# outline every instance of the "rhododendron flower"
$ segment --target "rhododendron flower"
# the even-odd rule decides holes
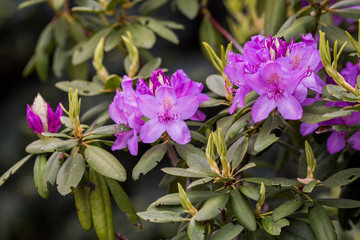
[[[156,97],[149,95],[140,95],[137,100],[140,111],[149,119],[140,130],[140,138],[145,143],[150,143],[154,142],[166,131],[174,141],[180,144],[187,144],[191,139],[190,132],[184,120],[189,118],[194,115],[199,106],[198,100],[196,96],[186,96],[178,98],[177,97],[173,88],[163,85],[157,89]]]
[[[182,70],[178,70],[172,75],[171,79],[163,73],[162,69],[156,69],[153,73],[149,80],[149,86],[143,79],[139,78],[135,91],[132,87],[132,79],[124,75],[122,86],[123,91],[117,91],[116,95],[109,107],[109,113],[114,122],[118,124],[124,124],[128,130],[115,133],[116,139],[111,150],[119,150],[127,147],[132,155],[137,155],[138,151],[138,135],[140,132],[140,139],[145,143],[150,143],[154,142],[166,131],[173,140],[180,144],[187,144],[191,139],[190,132],[184,120],[189,119],[202,121],[206,118],[205,114],[198,110],[199,105],[210,98],[206,95],[201,93],[203,84],[191,81],[188,77]],[[146,123],[142,119],[144,116],[150,119]]]
[[[230,115],[235,111],[236,107],[243,107],[246,94],[253,90],[259,94],[260,96],[252,108],[252,114],[254,122],[260,121],[266,118],[273,109],[277,108],[285,119],[300,119],[302,115],[301,103],[306,99],[308,89],[312,89],[316,92],[320,93],[324,84],[316,74],[322,67],[319,52],[316,48],[317,44],[310,34],[303,36],[303,42],[295,43],[291,42],[287,43],[284,39],[272,37],[267,38],[263,36],[253,36],[250,41],[246,42],[244,46],[244,54],[235,54],[229,51],[228,54],[228,63],[224,70],[230,81],[233,85],[238,87],[235,91],[235,95],[229,111]]]
[[[49,104],[48,105],[39,93],[35,98],[32,106],[27,105],[27,120],[30,127],[35,133],[50,132],[57,132],[61,126],[60,118],[62,115],[62,108],[59,102],[56,112],[54,113]]]

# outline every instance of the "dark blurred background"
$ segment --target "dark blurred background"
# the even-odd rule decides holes
[[[26,64],[34,52],[38,36],[43,28],[52,20],[53,13],[46,3],[43,3],[20,10],[16,7],[23,1],[19,0],[0,0],[0,72],[2,88],[1,103],[0,134],[1,138],[0,151],[0,175],[27,154],[24,150],[27,144],[37,139],[28,126],[26,118],[26,104],[31,104],[38,91],[54,108],[60,100],[67,107],[67,94],[55,88],[54,83],[59,80],[70,80],[68,79],[55,79],[54,74],[49,74],[47,82],[42,83],[35,73],[26,78],[22,77],[22,72]],[[57,192],[55,185],[52,187],[49,198],[45,200],[38,195],[33,182],[33,167],[34,159],[31,159],[0,188],[0,239],[4,240],[37,239],[97,239],[94,229],[88,232],[81,228],[77,218],[72,193],[64,197]],[[174,45],[157,37],[157,43],[151,51],[154,55],[162,58],[162,67],[169,68],[168,75],[172,74],[177,68],[182,68],[192,80],[203,82],[208,75],[215,72],[211,65],[203,55],[199,46],[198,31],[201,20],[201,15],[191,22],[179,13],[171,11],[171,0],[167,5],[156,13],[157,17],[176,21],[186,26],[184,30],[176,31],[180,40],[180,45]],[[131,171],[138,158],[118,150],[115,154],[128,171],[128,180],[122,185],[129,195],[138,211],[144,211],[150,203],[166,193],[166,188],[158,188],[158,184],[164,175],[160,168],[171,165],[166,157],[155,169],[135,182],[131,178]],[[149,224],[143,220],[143,230],[139,230],[128,221],[114,204],[114,215],[115,229],[129,239],[165,239],[173,236],[177,228],[175,224]],[[120,56],[109,54],[104,58],[111,60],[104,63],[111,73],[123,75],[124,71],[118,61]],[[224,22],[224,9],[220,1],[212,1],[209,8],[214,10],[215,18]],[[112,98],[101,96],[99,97],[83,97],[83,111],[103,100]],[[139,156],[149,147],[141,144]]]

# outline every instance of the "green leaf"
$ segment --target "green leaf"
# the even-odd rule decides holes
[[[276,178],[270,179],[266,178],[250,177],[246,177],[248,178],[244,178],[244,181],[256,183],[261,184],[261,182],[268,186],[274,186],[285,187],[298,186],[299,184],[299,182],[295,179],[280,178]]]
[[[360,5],[360,1],[358,0],[346,0],[348,1],[343,1],[337,2],[330,7],[330,9],[339,9],[351,7]]]
[[[93,225],[91,210],[90,204],[90,200],[91,186],[85,183],[84,178],[78,185],[77,187],[73,189],[75,202],[78,218],[82,227],[87,231],[91,229]]]
[[[225,84],[225,82],[222,76],[221,75],[213,74],[206,78],[206,84],[209,89],[213,92],[220,96],[225,97],[226,93]]]
[[[154,33],[146,27],[144,25],[137,23],[132,23],[123,30],[125,34],[128,30],[131,33],[132,39],[136,47],[149,49],[153,47],[156,41],[156,37]]]
[[[45,149],[45,147],[51,144],[56,143],[63,142],[61,139],[57,138],[44,138],[35,141],[29,144],[26,148],[26,152],[31,153],[37,154],[46,152]],[[52,152],[55,150],[53,149],[47,148],[48,152]]]
[[[72,64],[77,65],[84,62],[89,59],[92,58],[96,47],[98,44],[101,38],[105,37],[110,33],[111,29],[111,27],[106,27],[93,34],[88,40],[88,41],[83,44],[77,49],[74,52],[72,56]]]
[[[321,32],[322,30],[325,34],[326,40],[328,40],[331,47],[333,47],[335,43],[335,41],[337,41],[338,46],[342,46],[345,42],[348,42],[345,47],[344,50],[346,52],[354,52],[355,50],[351,43],[349,45],[349,39],[346,34],[344,30],[336,26],[332,25],[331,25],[320,26]],[[355,39],[356,45],[357,43]]]
[[[327,86],[326,84],[326,89],[329,94],[334,97],[340,100],[342,100],[352,102],[357,102],[357,97],[353,94],[348,92],[343,88],[337,85],[328,84]]]
[[[324,199],[315,199],[315,201],[322,205],[338,208],[359,208],[360,206],[360,201],[356,200],[348,199],[334,199],[326,198]]]
[[[236,148],[233,155],[232,156],[234,157],[230,158],[230,154],[229,152],[229,157],[231,160],[233,170],[234,169],[236,169],[241,163],[244,158],[245,155],[247,151],[248,145],[248,138],[244,138],[241,142]],[[230,148],[229,151],[230,152]]]
[[[351,168],[339,172],[331,176],[323,182],[322,186],[327,187],[333,187],[342,186],[350,183],[354,181],[358,178],[360,177],[360,168]]]
[[[181,203],[179,193],[173,193],[164,196],[158,199],[149,206],[169,205],[180,205]],[[196,203],[207,199],[214,196],[219,195],[219,194],[214,192],[208,191],[189,191],[191,192],[187,192],[187,196],[191,202],[191,203],[195,204]]]
[[[137,215],[143,219],[146,220],[153,222],[164,223],[172,222],[176,222],[189,221],[189,219],[181,217],[181,216],[169,211],[147,211],[143,212],[138,212]]]
[[[142,174],[144,175],[147,173],[157,165],[163,158],[166,152],[166,144],[160,144],[153,147],[146,151],[140,159],[139,161],[133,169],[132,176],[133,179],[136,180],[140,178],[138,177]]]
[[[318,182],[319,181],[315,179],[313,180],[309,183],[304,186],[303,191],[303,192],[308,193],[312,192],[312,191]]]
[[[273,210],[272,219],[272,220],[276,222],[277,221],[293,213],[301,207],[303,203],[303,201],[301,198],[297,198],[286,202],[282,204],[275,209]]]
[[[197,0],[176,0],[175,4],[182,14],[191,20],[195,18],[197,15],[199,11],[199,4]]]
[[[308,212],[310,222],[310,226],[313,231],[315,235],[317,240],[336,240],[337,238],[334,227],[331,221],[328,216],[326,211],[323,206],[316,202],[314,202],[314,206],[309,208],[309,214]]]
[[[145,64],[143,66],[139,71],[137,75],[138,77],[143,78],[149,78],[151,75],[154,69],[156,69],[160,67],[161,63],[161,58],[157,57],[159,58],[154,58]]]
[[[284,21],[285,21],[286,17],[286,0],[278,0],[276,1],[266,1],[265,10],[265,21],[264,19],[265,27],[265,31],[264,35],[266,36],[273,35],[277,32]]]
[[[162,168],[161,170],[166,173],[170,175],[185,177],[194,178],[202,178],[208,176],[204,173],[205,174],[198,173],[200,172],[195,170],[197,169],[188,168],[188,169],[173,167],[170,167],[166,168]],[[195,171],[192,171],[193,170]]]
[[[280,240],[316,240],[316,239],[308,223],[300,220],[294,219],[289,219],[290,223],[291,224],[287,227],[282,229],[281,234],[278,238]]]
[[[61,77],[66,66],[68,60],[68,56],[66,51],[60,47],[56,47],[54,52],[53,59],[52,69],[56,77],[59,78]]]
[[[89,145],[91,146],[86,147],[85,151],[84,152],[85,159],[94,170],[104,176],[115,179],[119,181],[124,182],[126,179],[126,172],[124,168],[120,162],[111,154],[105,150],[99,147]]]
[[[206,137],[202,134],[196,131],[190,130],[191,137],[192,139],[202,143],[202,144],[206,145],[207,141],[207,137]]]
[[[53,46],[53,24],[49,23],[42,31],[39,37],[36,47],[35,52],[38,53],[40,52],[47,53],[50,51]]]
[[[122,39],[122,35],[123,35],[122,31],[116,30],[112,30],[109,34],[105,40],[105,44],[104,49],[107,53],[108,52],[115,48],[117,45],[121,43]]]
[[[201,103],[200,106],[200,108],[214,107],[217,106],[224,105],[228,102],[220,99],[218,99],[210,98],[210,99],[206,101]]]
[[[177,36],[170,28],[172,28],[167,24],[170,22],[166,21],[161,21],[156,19],[150,18],[146,18],[145,23],[143,22],[144,20],[139,19],[137,20],[141,20],[144,25],[145,25],[159,36],[164,39],[175,44],[179,44],[179,40]],[[177,29],[181,29],[183,28],[179,28]],[[178,25],[181,26],[183,25]]]
[[[47,199],[49,195],[49,190],[47,186],[42,184],[43,175],[46,163],[47,160],[45,155],[43,154],[39,154],[36,158],[33,170],[34,178],[34,182],[35,186],[37,189],[39,194],[42,198]]]
[[[71,63],[67,65],[67,71],[70,77],[70,79],[88,79],[89,71],[88,67],[88,63],[87,62],[83,62],[83,63],[76,65],[76,66]]]
[[[161,7],[169,1],[167,0],[148,0],[141,4],[139,8],[139,11],[142,15],[146,15],[151,13],[155,11]]]
[[[29,154],[29,155],[23,158],[15,164],[3,174],[0,178],[0,188],[8,178],[12,175],[24,164],[33,156],[33,154]]]
[[[56,87],[63,91],[68,92],[70,87],[71,88],[74,89],[78,89],[78,93],[79,95],[90,96],[98,95],[102,93],[102,89],[104,88],[96,83],[82,80],[74,80],[72,81],[60,81],[55,84]]]
[[[45,168],[43,174],[42,184],[44,185],[43,187],[47,186],[47,183],[50,183],[52,186],[55,183],[59,169],[60,169],[61,165],[59,160],[62,154],[61,152],[54,152],[50,157],[46,163]]]
[[[274,236],[276,236],[280,235],[282,227],[289,226],[290,222],[286,219],[281,219],[277,221],[273,221],[271,217],[269,216],[264,216],[266,217],[262,218],[262,226],[263,226],[265,231]]]
[[[27,77],[34,71],[35,67],[36,58],[36,54],[34,54],[27,63],[22,73],[23,77]]]
[[[190,221],[187,230],[188,236],[190,240],[203,240],[205,236],[205,231],[204,226],[195,220],[195,217],[192,217]]]
[[[231,240],[238,236],[242,231],[243,231],[244,227],[240,225],[235,225],[231,223],[230,223],[221,227],[221,229],[216,232],[211,239],[212,240]]]
[[[200,43],[205,42],[210,45],[212,49],[218,50],[223,41],[221,34],[217,31],[215,27],[213,26],[208,17],[204,17],[201,22],[199,32],[199,39]],[[211,61],[211,57],[207,55],[207,51],[205,47],[201,44],[201,49],[204,55]]]
[[[83,176],[85,171],[85,163],[84,158],[81,154],[77,153],[77,154],[71,156],[65,160],[59,171],[57,175],[56,184],[57,182],[57,188],[60,194],[64,196],[72,192],[72,187],[76,188]]]
[[[105,84],[104,88],[107,89],[111,89],[115,90],[116,88],[120,87],[121,83],[121,78],[119,76],[115,75],[110,75],[108,79]]]
[[[239,186],[239,190],[247,197],[255,201],[258,201],[260,196],[260,192],[254,187],[246,186]]]
[[[18,9],[20,10],[27,7],[38,4],[44,2],[46,2],[46,0],[29,0],[25,1],[18,5]]]
[[[357,21],[360,17],[360,9],[356,8],[348,8],[346,9],[337,9],[333,11],[335,14],[339,15],[348,19],[351,19]]]
[[[131,201],[126,193],[117,181],[113,179],[109,178],[105,178],[105,179],[113,197],[117,205],[125,214],[130,221],[141,229],[141,223],[139,218],[136,213],[136,211]]]
[[[104,178],[102,175],[98,174],[90,167],[89,181],[93,184],[94,187],[90,195],[90,204],[92,216],[93,224],[99,240],[103,240],[114,239],[114,230],[113,217],[109,192]]]
[[[231,192],[230,197],[230,204],[233,215],[235,216],[240,225],[244,226],[244,227],[250,231],[254,231],[258,228],[257,227],[255,216],[253,211],[248,200],[243,194],[239,192],[240,191],[236,189]]]
[[[73,22],[69,23],[69,33],[71,37],[74,41],[78,43],[83,41],[87,39],[85,32],[82,26],[79,22],[75,21],[71,21]]]
[[[293,24],[292,24],[285,30],[281,32],[276,33],[275,37],[284,37],[286,41],[290,42],[291,38],[293,38],[295,42],[296,41],[300,39],[302,35],[312,31],[316,25],[316,18],[313,16],[305,16],[299,18],[295,20]]]
[[[303,116],[301,120],[302,121],[304,121],[309,124],[316,123],[323,121],[325,121],[339,116],[340,115],[335,116],[331,115],[334,113],[338,114],[338,113],[342,114],[346,114],[342,116],[350,115],[348,111],[338,111],[342,108],[334,107],[330,107],[324,106],[325,102],[326,101],[317,101],[312,104],[307,106],[303,106]]]
[[[49,56],[46,52],[40,51],[41,52],[37,52],[35,56],[35,68],[37,73],[39,77],[42,81],[46,81],[47,80],[47,76],[49,64]]]
[[[305,147],[306,159],[308,166],[313,174],[314,172],[315,174],[316,166],[317,168],[317,163],[312,149],[308,142],[306,140],[305,143]]]
[[[271,145],[279,139],[279,138],[275,136],[276,135],[271,133],[271,130],[278,126],[273,126],[274,122],[275,124],[275,119],[274,117],[270,117],[266,119],[256,139],[254,147],[254,150],[258,153],[262,151]]]
[[[227,194],[222,194],[224,195],[220,195],[212,197],[205,201],[205,202],[198,212],[193,216],[194,219],[198,221],[204,221],[209,220],[214,218],[221,213],[221,212],[225,207],[225,206],[229,200],[229,195]]]
[[[215,178],[213,177],[204,177],[206,178],[202,178],[194,181],[190,183],[187,187],[187,189],[190,189],[196,186],[198,186],[204,184],[213,180]]]
[[[251,119],[251,112],[249,112],[234,122],[227,132],[225,136],[226,141],[227,140],[236,136],[240,131],[242,129],[246,126],[247,126],[247,121],[248,123]]]
[[[207,163],[206,165],[207,161],[205,157],[205,154],[201,149],[197,148],[191,144],[190,143],[183,145],[177,144],[176,142],[175,147],[175,148],[180,157],[185,160],[188,164],[189,167],[192,167],[203,166],[205,169],[208,164]]]
[[[65,48],[66,41],[67,35],[67,24],[66,19],[62,17],[63,18],[59,18],[55,23],[54,28],[54,37],[56,42],[59,47],[64,48]]]

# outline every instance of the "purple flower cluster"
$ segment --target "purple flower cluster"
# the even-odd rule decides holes
[[[324,83],[316,74],[323,66],[322,65],[316,42],[310,34],[302,36],[302,42],[296,43],[292,41],[288,44],[284,39],[272,37],[267,38],[259,35],[251,38],[244,46],[244,54],[235,54],[229,51],[227,60],[228,64],[224,70],[225,74],[229,77],[231,83],[237,87],[232,105],[229,110],[230,114],[234,112],[236,108],[244,106],[244,99],[247,93],[253,90],[260,95],[253,105],[251,112],[254,122],[258,122],[267,118],[270,112],[277,108],[284,118],[293,120],[300,119],[303,111],[301,105],[307,95],[308,89],[311,89],[320,94]]]
[[[300,127],[300,133],[305,136],[312,133],[320,127],[332,132],[327,140],[327,149],[330,154],[333,154],[342,150],[346,145],[346,143],[349,143],[351,147],[355,149],[360,151],[360,131],[356,132],[349,137],[346,131],[337,131],[331,128],[331,126],[336,125],[341,125],[348,126],[349,131],[352,125],[353,126],[360,123],[360,112],[352,112],[352,114],[348,116],[343,117],[339,117],[329,120],[317,123],[312,124],[308,124],[303,122]],[[348,62],[345,67],[341,72],[341,74],[352,87],[355,87],[356,83],[356,79],[360,72],[359,63],[355,64]],[[350,106],[355,104],[343,101],[338,102],[327,102],[324,106],[335,107],[345,107]],[[328,84],[335,84],[335,82],[330,78],[327,79]],[[320,131],[324,133],[324,130]]]
[[[27,120],[30,127],[35,133],[50,132],[54,133],[58,131],[62,124],[61,125],[60,119],[62,115],[62,109],[59,102],[56,112],[54,113],[49,104],[48,105],[39,93],[35,98],[32,106],[30,107],[27,103]]]
[[[155,142],[165,131],[170,135],[171,139],[180,144],[185,144],[191,141],[191,137],[190,132],[184,120],[189,119],[202,121],[206,118],[205,114],[198,110],[199,104],[209,99],[207,95],[201,93],[204,85],[190,80],[183,70],[177,70],[171,77],[165,76],[162,69],[154,70],[148,85],[143,79],[139,78],[135,91],[132,86],[133,80],[126,76],[123,77],[122,86],[123,91],[117,91],[116,95],[109,107],[109,113],[114,122],[118,124],[123,124],[131,130],[115,133],[116,139],[111,150],[119,150],[127,147],[132,155],[137,155],[138,151],[138,133],[143,143],[150,143]]]

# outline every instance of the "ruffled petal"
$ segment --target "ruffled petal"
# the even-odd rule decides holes
[[[256,100],[252,108],[251,112],[253,120],[255,123],[263,120],[266,119],[271,111],[276,108],[276,103],[273,98],[271,99],[269,99],[266,95],[262,95]]]
[[[159,122],[157,118],[153,118],[155,119],[151,119],[143,125],[140,129],[140,137],[143,143],[150,143],[154,142],[164,133],[166,129],[165,124]]]
[[[329,137],[327,140],[327,149],[330,154],[333,154],[340,151],[344,148],[346,144],[345,135],[346,133],[343,131],[339,131],[341,132],[334,131]]]
[[[183,145],[191,141],[191,135],[189,130],[188,127],[184,121],[180,120],[176,120],[172,121],[169,121],[167,125],[166,124],[166,129],[168,133],[172,140],[173,140],[179,144]]]
[[[278,109],[281,114],[285,119],[296,120],[301,118],[303,114],[303,110],[300,104],[296,99],[295,97],[284,92],[283,96],[278,100],[277,105]]]

